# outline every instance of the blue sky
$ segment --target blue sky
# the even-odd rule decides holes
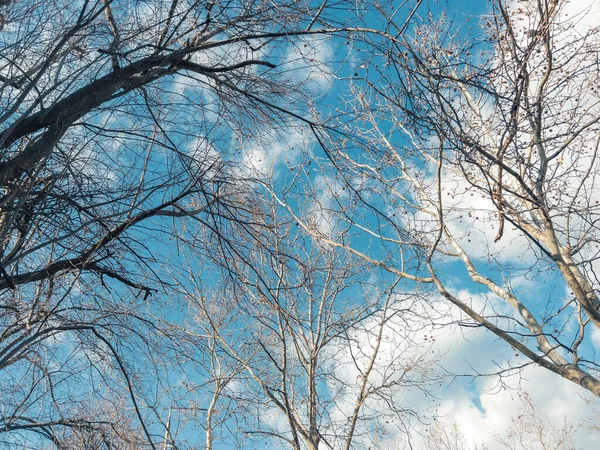
[[[451,420],[457,420],[471,443],[485,442],[491,448],[495,448],[494,433],[502,433],[510,423],[510,412],[519,404],[515,392],[505,388],[521,386],[532,393],[532,397],[541,404],[545,419],[557,421],[562,417],[555,408],[566,411],[590,411],[582,396],[577,395],[573,386],[551,373],[540,373],[542,369],[530,367],[509,379],[506,386],[499,385],[496,377],[473,379],[464,376],[442,390],[445,397],[442,408]],[[508,283],[518,295],[525,299],[533,312],[543,315],[548,304],[561,305],[567,297],[562,279],[544,263],[536,264],[532,269],[531,264],[537,258],[535,250],[527,249],[523,241],[511,234],[494,247],[495,260],[489,261],[480,250],[491,242],[483,235],[473,239],[474,243],[466,246],[476,255],[474,260],[477,267],[501,285]],[[499,367],[518,366],[524,362],[523,358],[513,353],[508,345],[498,340],[490,332],[450,329],[440,332],[439,341],[453,342],[446,349],[445,363],[457,373],[462,374],[473,368],[482,373],[494,373]],[[434,16],[445,9],[450,22],[459,29],[458,35],[477,40],[479,28],[479,15],[486,12],[486,2],[441,2],[431,8]],[[461,262],[445,264],[439,271],[443,279],[464,298],[469,298],[482,309],[487,301],[509,314],[491,295],[482,295],[486,290],[470,281]],[[335,39],[325,43],[333,48],[333,61],[330,65],[338,76],[359,86],[365,69],[360,52],[347,53],[348,43],[337,44]],[[319,99],[321,109],[335,108],[348,92],[347,84],[334,82]],[[373,248],[371,239],[357,236],[353,247],[362,250],[369,249],[373,258],[384,255],[384,249]],[[577,438],[581,448],[590,448],[592,440],[583,429]],[[568,333],[572,324],[558,321],[547,323],[549,328],[555,327]],[[561,405],[557,399],[550,402],[542,394],[552,390],[565,404]],[[316,159],[327,160],[316,144],[312,149]],[[362,223],[373,223],[374,217],[365,212]],[[306,178],[315,181],[318,176],[312,169]],[[585,348],[590,354],[595,350],[589,340]],[[376,204],[385,206],[386,199],[374,200]],[[424,16],[428,10],[424,7],[419,10],[419,15]],[[345,62],[340,68],[336,62],[341,60]],[[403,140],[393,144],[404,145]],[[329,187],[336,183],[330,179]]]
[[[511,423],[510,413],[520,404],[516,393],[519,386],[531,393],[533,399],[539,403],[545,419],[558,423],[563,419],[557,408],[567,411],[590,411],[589,407],[567,382],[538,368],[530,367],[499,383],[499,377],[472,377],[472,373],[493,373],[500,369],[522,364],[525,360],[488,331],[452,326],[421,330],[419,335],[436,336],[432,351],[441,358],[441,366],[458,376],[451,383],[444,383],[434,391],[440,400],[411,391],[398,393],[398,402],[407,401],[425,410],[434,405],[449,422],[455,420],[471,444],[486,443],[491,450],[495,448],[494,434],[504,432]],[[306,126],[300,123],[293,123],[293,131],[266,133],[249,140],[245,135],[233,154],[224,153],[229,157],[242,160],[258,173],[274,175],[273,186],[278,190],[294,181],[296,186],[289,190],[288,206],[302,218],[315,221],[327,232],[335,234],[338,221],[318,207],[340,207],[348,199],[342,179],[334,173],[326,155]],[[365,87],[363,78],[368,74],[375,83],[379,81],[368,66],[378,61],[365,61],[360,47],[356,47],[350,38],[318,38],[302,39],[293,47],[272,48],[268,55],[278,61],[285,74],[310,81],[316,109],[322,115],[334,114],[349,98],[351,87]],[[561,303],[566,295],[561,278],[542,264],[530,267],[536,258],[535,251],[525,248],[523,240],[510,233],[493,249],[494,259],[489,260],[485,251],[490,244],[488,229],[464,242],[465,247],[473,254],[475,265],[500,285],[510,282],[516,293],[526,299],[533,312],[542,313],[548,303]],[[478,1],[423,3],[415,15],[414,24],[431,19],[437,19],[444,10],[450,34],[455,39],[479,40],[479,16],[486,12],[487,2]],[[511,314],[511,310],[469,279],[462,263],[438,258],[439,275],[460,298],[472,303],[478,312],[491,305],[502,314]],[[397,265],[400,252],[392,249],[394,244],[383,248],[373,237],[354,229],[355,234],[349,234],[346,243],[376,259],[385,257],[389,266]],[[437,322],[465,320],[455,309],[445,309],[437,294],[431,291],[429,300],[442,311]],[[366,209],[359,212],[362,225],[376,227],[378,222],[373,212]],[[371,198],[370,204],[393,216],[387,197]],[[392,145],[399,148],[412,143],[403,133],[397,132],[392,135]],[[205,280],[218,279],[218,272],[208,266],[196,271]],[[467,208],[487,208],[476,203],[472,193],[466,193],[461,200]],[[362,301],[361,287],[355,287],[349,295],[349,303]],[[214,130],[221,145],[236,136],[220,130]],[[379,283],[388,284],[393,276],[375,272],[372,276]],[[590,438],[581,433],[577,438],[582,448],[592,448]],[[396,428],[387,439],[392,442],[403,438]],[[316,66],[302,66],[305,57],[314,59]],[[427,172],[432,169],[425,165],[417,165],[411,169]],[[409,282],[402,285],[402,291],[408,292],[416,286]],[[464,220],[465,227],[478,227],[476,220]],[[384,133],[392,129],[393,124],[380,122]],[[255,443],[256,448],[268,448],[274,443],[262,444],[262,439]],[[394,229],[388,225],[380,230],[394,236]],[[219,443],[219,448],[231,448],[231,443],[226,440]],[[206,281],[205,288],[219,287],[217,282]],[[308,239],[302,242],[308,247],[318,244]],[[544,395],[549,390],[555,394],[551,400]],[[338,205],[333,199],[339,194],[341,201]],[[272,421],[282,420],[274,413]],[[175,372],[171,380],[178,379]]]
[[[193,174],[202,173],[206,189],[197,196],[199,205],[228,189],[247,223],[281,221],[280,236],[266,231],[260,236],[277,249],[254,245],[252,228],[223,219],[220,236],[209,229],[230,212],[223,208],[202,223],[162,217],[135,230],[129,237],[139,247],[148,270],[160,272],[162,285],[146,305],[144,295],[120,300],[116,282],[107,281],[107,291],[78,284],[73,301],[111,300],[121,308],[140,308],[153,319],[174,322],[169,348],[160,349],[169,362],[160,381],[148,376],[152,361],[136,360],[136,346],[127,341],[123,352],[135,362],[131,369],[141,377],[149,405],[159,413],[151,432],[162,435],[168,409],[173,405],[172,432],[201,444],[205,437],[199,424],[210,400],[211,364],[237,371],[226,392],[239,401],[220,409],[221,417],[236,406],[263,415],[265,427],[285,427],[285,417],[268,403],[260,387],[262,380],[276,384],[278,357],[267,353],[270,344],[276,349],[282,327],[288,339],[317,334],[314,308],[329,307],[333,331],[341,333],[323,350],[318,395],[331,403],[322,407],[320,418],[338,424],[347,421],[372,353],[379,350],[373,383],[393,386],[380,398],[375,396],[364,404],[374,420],[361,426],[356,446],[393,446],[406,440],[403,427],[410,425],[417,445],[435,418],[455,422],[469,443],[498,448],[494,435],[506,432],[513,420],[510,415],[520,406],[519,388],[529,392],[545,421],[558,427],[567,413],[575,422],[594,409],[587,396],[556,375],[533,366],[506,372],[512,376],[484,376],[528,362],[489,331],[479,328],[442,298],[430,282],[421,284],[405,279],[394,285],[397,272],[429,278],[423,259],[438,223],[429,212],[436,174],[435,157],[430,158],[438,143],[422,126],[414,126],[373,88],[381,88],[393,98],[394,86],[407,79],[389,68],[384,45],[375,32],[368,37],[381,46],[375,54],[367,52],[365,44],[353,35],[292,37],[249,54],[244,46],[231,45],[194,57],[196,63],[220,61],[223,65],[253,57],[271,60],[277,67],[260,66],[247,73],[303,85],[282,99],[277,91],[262,93],[278,107],[310,120],[324,120],[349,132],[315,133],[305,121],[292,119],[263,123],[264,115],[238,117],[243,108],[222,109],[208,77],[175,75],[160,86],[169,92],[157,94],[171,109],[164,119],[170,140],[163,149],[147,151],[134,140],[102,139],[102,167],[88,166],[90,155],[78,149],[76,169],[104,187],[130,180],[133,187],[145,163],[152,182],[160,183],[171,163]],[[498,221],[495,207],[453,171],[441,171],[446,224],[478,270],[525,301],[533,313],[546,319],[546,330],[572,339],[576,331],[572,307],[561,308],[570,295],[561,278],[517,230],[508,224],[503,239],[494,244]],[[415,38],[415,27],[427,26],[446,16],[440,33],[446,50],[456,49],[464,40],[480,41],[480,16],[486,13],[487,1],[422,2],[405,36]],[[464,264],[454,257],[437,254],[432,263],[447,289],[478,312],[486,312],[507,327],[515,313],[507,304],[470,279]],[[136,118],[141,104],[130,105],[124,96],[108,106],[129,105],[117,113],[102,111],[89,119],[89,124],[147,132],[152,122]],[[232,435],[255,426],[251,419],[224,419],[224,431],[215,448],[235,448]],[[367,25],[382,28],[376,12],[367,10],[374,2],[359,3],[339,14],[338,21],[352,23],[365,5]],[[209,324],[217,324],[226,343],[212,356],[204,350],[211,345]],[[150,193],[138,209],[157,205],[179,185]],[[197,347],[196,359],[174,359],[185,337]],[[337,285],[338,275],[328,264],[340,271],[352,251],[359,261],[348,267],[351,277]],[[592,335],[580,348],[593,359],[600,346],[600,333]],[[234,353],[244,358],[253,352],[246,340],[266,350],[248,364],[236,364]],[[277,440],[244,438],[246,448],[273,448]],[[497,58],[489,44],[481,44],[474,60]],[[593,449],[593,438],[578,430],[577,448]],[[181,416],[197,407],[199,420],[190,424]],[[306,349],[300,345],[289,352],[292,365]],[[127,256],[118,257],[123,269],[138,268]],[[306,375],[299,372],[296,389],[304,395]],[[401,25],[410,11],[407,4],[394,18]],[[417,104],[421,98],[399,98],[397,104]],[[265,407],[246,401],[253,396],[264,399]],[[361,325],[345,329],[349,316]],[[326,150],[339,151],[335,165]],[[242,277],[242,286],[231,283],[233,274]],[[381,345],[373,343],[378,331],[384,336]],[[390,270],[376,270],[372,262],[379,262]],[[284,317],[283,310],[297,314],[297,318]],[[142,2],[149,15],[154,4]],[[593,25],[596,12],[584,18]],[[460,55],[459,71],[468,55]],[[259,126],[243,128],[255,119]],[[287,273],[278,265],[285,258]],[[440,381],[438,373],[450,374]],[[81,383],[91,379],[83,373]],[[420,420],[409,410],[420,412]]]

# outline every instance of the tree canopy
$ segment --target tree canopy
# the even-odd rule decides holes
[[[0,396],[0,443],[7,448],[246,448],[277,445],[292,449],[422,447],[451,444],[466,450],[468,443],[453,421],[438,422],[448,388],[491,379],[507,389],[524,374],[562,378],[595,402],[600,394],[600,300],[597,274],[600,192],[596,182],[600,141],[600,13],[591,1],[574,6],[564,0],[496,0],[460,11],[433,1],[290,1],[94,0],[46,2],[0,1]],[[498,445],[516,449],[546,443],[526,437],[551,426],[540,421],[535,401],[523,393],[523,414]],[[486,351],[470,346],[481,367],[451,357],[475,332],[491,341]],[[567,448],[573,437],[571,422],[564,422],[555,437]]]

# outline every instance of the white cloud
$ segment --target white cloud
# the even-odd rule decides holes
[[[600,330],[599,330],[596,328],[592,328],[591,338],[593,344],[596,349],[596,350],[600,351]]]
[[[301,83],[304,87],[309,89],[316,93],[320,93],[329,88],[333,80],[332,71],[330,64],[334,55],[334,51],[327,37],[316,36],[305,36],[290,44],[284,56],[284,60],[282,66],[283,73],[289,73],[293,80]]]
[[[268,177],[277,174],[277,165],[283,165],[292,166],[296,164],[300,156],[305,153],[313,141],[313,138],[305,128],[301,126],[286,128],[286,135],[277,132],[250,140],[245,140],[242,146],[242,164],[259,176]]]
[[[447,171],[443,174],[442,191],[442,200],[444,205],[446,224],[459,243],[471,258],[486,259],[491,257],[500,262],[514,262],[520,265],[529,265],[538,259],[529,241],[522,233],[506,221],[503,236],[498,242],[494,242],[498,233],[499,222],[497,209],[489,197],[483,195],[476,189],[461,175]]]
[[[527,392],[537,407],[539,418],[551,428],[563,427],[565,416],[576,428],[574,439],[577,450],[593,450],[598,436],[591,435],[580,425],[584,419],[592,417],[594,405],[591,396],[574,384],[543,368],[533,365],[517,370],[526,360],[488,330],[481,328],[461,327],[457,324],[463,317],[457,308],[449,307],[437,297],[429,301],[436,311],[426,310],[422,302],[410,306],[410,316],[387,324],[378,361],[381,367],[392,364],[399,375],[413,362],[426,355],[417,368],[424,373],[424,386],[432,395],[427,396],[421,391],[402,384],[393,392],[394,404],[400,407],[407,405],[420,414],[427,424],[420,424],[407,417],[407,422],[412,424],[411,442],[418,450],[435,416],[451,423],[455,421],[470,446],[485,444],[488,450],[502,450],[495,436],[506,434],[522,403],[518,392]],[[373,347],[373,329],[365,325],[365,332],[357,334],[351,359],[349,348],[345,357],[340,359],[335,369],[338,378],[349,383],[360,381],[360,372],[354,364],[359,353],[363,355],[356,361],[364,366],[368,353]],[[510,308],[502,302],[461,289],[457,295],[472,305],[475,310],[481,311],[491,304],[499,313],[506,313]],[[384,441],[393,448],[393,443],[405,442],[406,437],[393,420],[383,426],[387,436]],[[338,398],[338,417],[347,417],[353,405],[355,391],[348,391],[347,395]],[[367,403],[368,409],[384,416],[393,415],[384,401],[374,398]],[[426,372],[433,361],[450,375],[439,384],[430,383],[436,379]],[[380,374],[375,372],[372,379],[373,386],[382,381]],[[492,374],[511,368],[500,376]],[[528,447],[515,450],[533,450]]]
[[[592,405],[577,386],[546,370],[535,366],[529,366],[518,375],[503,381],[512,389],[497,388],[497,380],[490,379],[479,385],[476,400],[479,405],[466,395],[459,393],[445,400],[442,405],[441,412],[449,420],[455,420],[470,444],[485,445],[491,450],[501,449],[495,437],[505,435],[513,422],[513,415],[517,415],[521,402],[517,389],[527,392],[537,407],[538,417],[551,426],[557,428],[562,426],[566,417],[576,426],[584,417],[593,413]],[[575,439],[576,449],[594,449],[599,436],[594,436],[582,427],[576,427]]]

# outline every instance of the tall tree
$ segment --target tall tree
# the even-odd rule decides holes
[[[402,24],[386,13],[391,5],[380,7],[387,35],[368,35],[354,47],[363,63],[353,74],[347,106],[338,111],[345,134],[323,144],[338,170],[338,179],[331,191],[328,213],[338,225],[334,233],[323,232],[298,216],[306,228],[324,241],[347,250],[399,276],[435,286],[441,295],[466,315],[468,323],[487,328],[516,350],[518,357],[505,368],[515,368],[532,363],[546,368],[600,396],[599,364],[591,339],[600,326],[597,269],[599,187],[597,181],[599,143],[600,99],[597,87],[600,38],[597,23],[586,23],[592,3],[578,4],[574,10],[567,1],[495,1],[479,22],[467,16],[461,25],[431,11],[409,34],[401,35]],[[478,304],[459,295],[458,290],[465,287],[487,296],[487,304]],[[524,283],[531,283],[536,295],[522,288]]]
[[[226,248],[228,244],[226,228],[231,220],[244,232],[254,234],[247,202],[253,189],[236,165],[235,142],[265,130],[271,133],[305,108],[301,79],[287,75],[288,66],[301,60],[291,61],[288,47],[298,35],[323,35],[330,14],[325,4],[300,1],[138,1],[86,0],[79,2],[10,1],[1,3],[0,127],[0,393],[3,399],[0,428],[5,446],[40,445],[39,438],[60,447],[69,429],[114,439],[107,445],[124,449],[131,430],[139,434],[152,449],[162,442],[165,418],[156,399],[140,397],[150,389],[146,375],[161,373],[159,368],[177,348],[161,315],[167,311],[156,293],[166,289],[168,240],[187,219],[210,229]],[[120,418],[103,412],[114,410],[123,397],[136,422],[132,426],[129,413]]]
[[[209,421],[218,418],[221,430],[213,430],[246,448],[254,442],[269,442],[295,449],[342,448],[363,448],[390,434],[409,432],[422,415],[405,399],[412,395],[426,393],[437,376],[431,371],[439,355],[430,353],[431,341],[413,339],[428,323],[419,313],[417,292],[402,292],[397,282],[389,289],[380,288],[382,283],[366,270],[364,263],[305,236],[291,220],[269,227],[268,240],[273,245],[255,247],[246,263],[227,263],[227,270],[236,272],[235,283],[210,291],[197,283],[185,292],[196,322],[185,327],[190,341],[199,347],[201,355],[210,355],[209,377],[214,387],[206,416],[207,449],[212,448],[213,431]],[[272,225],[279,215],[274,208],[272,217],[267,214],[261,219]],[[231,432],[224,434],[226,423],[221,418],[237,423]]]

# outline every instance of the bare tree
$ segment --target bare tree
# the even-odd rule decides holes
[[[449,422],[445,420],[437,420],[431,427],[424,439],[422,450],[467,450],[471,448],[468,444],[465,437],[461,431],[457,422]],[[477,450],[476,446],[473,450]]]
[[[428,323],[416,307],[418,293],[401,293],[396,284],[383,292],[364,266],[334,249],[321,246],[298,230],[294,221],[277,223],[278,214],[275,209],[263,214],[260,220],[272,224],[266,237],[271,246],[259,246],[249,250],[246,262],[230,262],[225,266],[228,272],[235,271],[235,282],[220,285],[218,292],[210,292],[197,285],[185,294],[197,308],[196,327],[187,326],[191,341],[209,350],[211,360],[230,360],[228,372],[215,377],[215,394],[206,414],[207,421],[211,420],[212,404],[235,402],[235,418],[226,412],[231,406],[224,407],[220,412],[237,426],[228,441],[239,440],[246,448],[254,442],[272,441],[293,449],[342,448],[361,448],[390,433],[409,432],[421,413],[401,399],[417,392],[426,392],[436,376],[430,371],[437,356],[428,351],[431,345],[428,341],[417,341],[414,335]],[[209,441],[210,428],[207,424],[207,448],[211,448]]]
[[[0,428],[6,447],[39,446],[44,439],[58,447],[67,445],[70,430],[100,436],[99,427],[107,426],[113,447],[126,448],[124,437],[131,431],[137,433],[135,446],[156,448],[163,438],[168,402],[158,394],[166,383],[164,370],[179,350],[170,324],[163,318],[175,308],[159,295],[168,289],[167,255],[175,248],[164,245],[190,222],[210,230],[225,248],[229,245],[227,227],[237,227],[249,236],[255,234],[247,201],[255,188],[236,165],[240,160],[234,141],[282,127],[306,108],[302,80],[289,76],[285,48],[297,36],[318,36],[330,33],[328,8],[308,2],[214,1],[123,2],[88,0],[81,2],[1,2],[2,33],[0,71],[0,193],[0,394],[3,399]],[[138,424],[120,431],[111,429],[127,423],[133,414]],[[123,409],[123,417],[108,414],[111,404]],[[101,403],[100,414],[90,405]]]
[[[495,2],[482,23],[483,39],[472,43],[445,20],[416,14],[423,1],[412,2],[401,19],[393,3],[220,1],[119,2],[85,0],[81,2],[0,2],[2,34],[0,66],[0,345],[0,438],[7,448],[108,446],[113,448],[174,446],[186,437],[178,429],[202,416],[206,448],[212,448],[219,435],[271,437],[294,448],[356,447],[396,428],[406,432],[417,413],[397,399],[398,391],[426,389],[430,361],[412,339],[426,320],[432,288],[462,312],[465,325],[485,327],[509,344],[520,358],[503,365],[502,370],[538,364],[600,396],[600,380],[590,335],[600,324],[596,274],[597,237],[598,63],[599,40],[596,27],[577,33],[562,1]],[[310,120],[311,92],[297,64],[314,67],[313,57],[297,47],[316,47],[325,36],[335,36],[364,58],[349,80],[350,99],[324,127]],[[244,160],[248,143],[259,137],[289,134],[300,123],[312,132],[328,155],[326,160],[311,158],[290,169],[289,178],[264,180]],[[485,305],[459,297],[455,281],[460,275],[487,295]],[[335,12],[350,5],[370,28],[376,15],[383,29],[350,27]],[[531,298],[517,286],[534,278],[547,302]],[[524,264],[509,257],[515,241],[523,245]],[[174,387],[170,376],[178,370],[188,378],[187,385]],[[367,274],[365,261],[389,273]],[[265,210],[265,193],[277,200],[271,211]]]
[[[498,448],[510,450],[540,449],[549,450],[569,450],[577,448],[575,441],[576,433],[578,429],[573,418],[559,411],[543,411],[526,391],[518,391],[516,401],[516,407],[511,413],[506,428],[502,430],[490,428],[488,436],[492,436],[497,443],[491,448]],[[480,449],[484,450],[489,447],[479,445],[475,442],[468,442],[462,431],[459,423],[448,418],[439,418],[428,429],[420,448],[424,450],[475,450]],[[557,423],[543,417],[548,414],[561,416],[562,422]],[[587,418],[592,422],[592,415]],[[464,426],[471,425],[463,422]]]
[[[537,406],[527,393],[520,393],[521,405],[517,414],[513,416],[513,422],[505,434],[497,435],[497,440],[501,447],[508,450],[535,449],[545,450],[549,449],[558,450],[573,450],[576,448],[573,441],[574,427],[567,417],[565,417],[562,426],[558,427],[552,424],[546,422],[540,417]]]
[[[486,327],[516,351],[516,356],[503,367],[517,369],[533,362],[600,396],[599,367],[590,336],[600,327],[597,270],[598,163],[600,104],[597,87],[599,38],[597,26],[584,24],[587,11],[580,6],[573,15],[566,1],[523,1],[514,3],[497,0],[479,22],[467,22],[458,26],[444,17],[423,16],[410,35],[399,35],[403,25],[385,13],[391,8],[382,6],[387,36],[363,36],[367,43],[354,45],[365,61],[350,80],[351,98],[340,114],[345,133],[321,142],[339,172],[335,187],[330,189],[328,213],[337,222],[337,232],[329,234],[314,226],[293,203],[279,195],[306,230],[330,245],[342,248],[398,276],[421,283],[432,284],[445,299],[465,314],[465,324]],[[458,276],[462,286],[485,293],[487,301],[481,305],[460,297],[455,282]],[[532,296],[518,286],[531,282],[538,295]],[[465,34],[465,29],[477,28],[478,33]]]

